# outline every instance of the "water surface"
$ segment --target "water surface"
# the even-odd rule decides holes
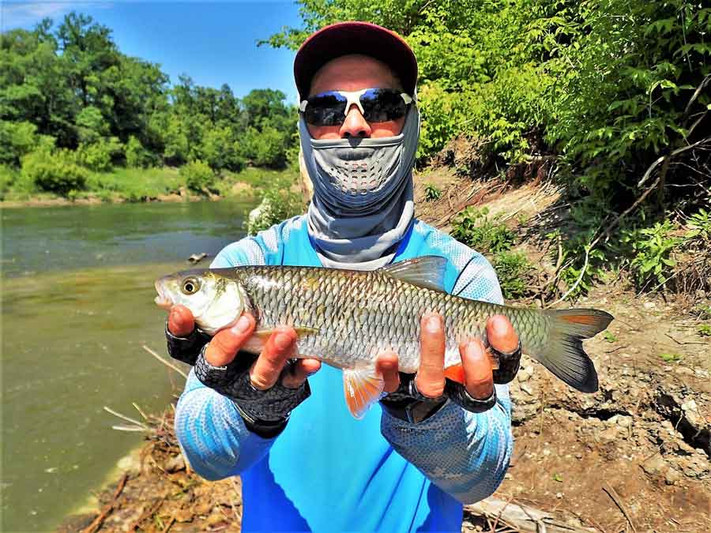
[[[2,487],[2,531],[42,531],[54,529],[63,517],[85,501],[92,490],[96,490],[121,457],[141,442],[141,434],[112,431],[111,425],[124,423],[103,410],[104,405],[135,418],[141,418],[133,403],[146,412],[160,413],[180,390],[182,379],[142,350],[143,343],[164,354],[163,323],[165,314],[153,304],[155,277],[189,266],[185,259],[194,252],[214,253],[243,234],[241,221],[251,205],[231,202],[201,203],[133,204],[48,208],[6,209],[2,211]]]

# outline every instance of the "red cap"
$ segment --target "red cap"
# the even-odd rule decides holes
[[[333,24],[325,27],[310,35],[297,52],[294,63],[294,73],[296,85],[301,99],[305,99],[308,95],[313,76],[326,62],[341,56],[351,54],[360,54],[372,57],[381,61],[388,65],[402,82],[404,91],[413,96],[417,80],[417,64],[415,56],[408,44],[397,34],[373,23],[352,21]]]

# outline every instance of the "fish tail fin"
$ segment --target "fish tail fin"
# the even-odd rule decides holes
[[[530,348],[527,354],[540,362],[549,370],[566,383],[579,391],[591,393],[598,391],[598,380],[596,371],[593,363],[583,349],[582,340],[592,337],[607,327],[614,317],[606,312],[593,309],[568,309],[543,311],[549,322],[549,333],[547,342],[532,354]]]

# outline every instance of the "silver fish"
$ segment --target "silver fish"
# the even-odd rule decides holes
[[[593,309],[541,310],[510,307],[466,299],[446,293],[443,287],[446,258],[427,256],[397,263],[369,272],[308,267],[254,266],[186,271],[164,277],[156,282],[158,305],[166,308],[179,304],[188,306],[201,329],[211,335],[235,322],[246,310],[256,317],[258,324],[257,338],[265,338],[277,325],[293,326],[298,334],[296,357],[313,357],[344,371],[344,389],[347,403],[353,415],[359,418],[383,391],[384,381],[375,371],[376,356],[389,348],[398,354],[399,371],[415,374],[420,364],[420,319],[426,312],[436,312],[444,317],[446,335],[445,376],[460,382],[464,381],[458,344],[474,337],[485,337],[486,319],[498,313],[509,318],[520,339],[524,353],[539,361],[567,384],[583,392],[595,392],[598,387],[597,375],[593,364],[582,348],[582,341],[605,329],[613,317],[606,312]],[[260,342],[252,342],[245,348],[258,354]]]

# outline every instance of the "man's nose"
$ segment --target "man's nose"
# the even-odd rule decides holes
[[[365,138],[371,136],[372,129],[361,113],[357,105],[353,104],[348,111],[339,132],[341,138],[356,137],[361,137]]]

